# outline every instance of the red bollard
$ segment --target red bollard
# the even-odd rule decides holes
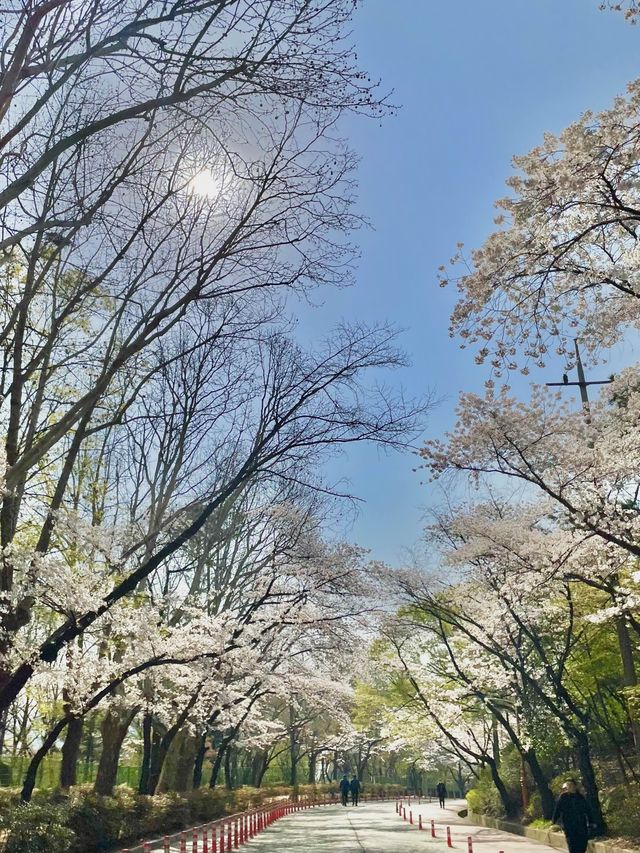
[[[202,853],[209,853],[209,845],[208,841],[209,835],[209,831],[208,827],[203,828],[202,845]]]
[[[163,853],[170,853],[170,840],[168,836],[164,836],[163,843]]]
[[[225,853],[225,832],[224,821],[221,825],[220,830],[220,853]]]
[[[447,845],[449,848],[453,847],[451,836],[451,830],[449,826],[446,827],[447,841]]]
[[[410,809],[409,816],[409,822],[412,826],[413,822],[412,809],[411,811]]]
[[[230,852],[232,849],[232,823],[230,822],[228,823],[227,842],[227,850]]]
[[[151,853],[151,843],[149,842],[144,842],[143,845],[143,853]]]
[[[186,853],[187,846],[186,833],[182,832],[180,836],[180,853]]]
[[[403,820],[406,820],[406,808],[403,807]]]
[[[470,835],[467,839],[468,853],[473,853],[473,849],[472,838]]]
[[[419,830],[421,830],[423,829],[422,822],[422,817],[420,813],[419,816],[419,821],[418,826]]]
[[[238,819],[236,819],[234,823],[234,849],[238,849],[239,845]]]
[[[431,820],[431,837],[434,838],[436,837],[435,824],[434,820]]]
[[[192,853],[198,853],[198,834],[196,830],[194,830],[192,834]]]

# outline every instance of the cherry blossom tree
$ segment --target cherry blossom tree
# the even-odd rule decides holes
[[[521,368],[526,374],[531,364],[545,365],[549,352],[558,352],[570,365],[574,362],[573,339],[579,337],[589,355],[612,345],[629,329],[638,329],[638,296],[636,238],[639,210],[635,178],[640,160],[639,124],[640,86],[631,83],[626,97],[618,97],[611,108],[596,114],[588,112],[559,135],[546,134],[543,143],[527,154],[513,159],[516,173],[508,182],[511,194],[497,203],[500,213],[496,221],[500,227],[467,259],[460,248],[450,272],[442,268],[442,285],[455,280],[461,296],[452,316],[451,334],[461,337],[464,344],[477,345],[477,362],[488,360],[499,372]]]

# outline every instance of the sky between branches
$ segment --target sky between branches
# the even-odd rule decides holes
[[[453,425],[456,400],[460,390],[481,390],[489,370],[475,365],[471,350],[462,351],[448,335],[448,322],[455,291],[439,289],[436,269],[452,255],[459,240],[473,249],[493,230],[494,200],[506,194],[504,182],[511,172],[511,156],[525,153],[540,141],[544,131],[559,132],[586,109],[601,110],[633,79],[640,77],[640,28],[628,25],[622,16],[598,11],[598,0],[460,0],[456,3],[427,0],[367,0],[356,17],[353,36],[362,66],[378,77],[401,109],[397,116],[379,123],[356,118],[343,127],[360,156],[360,210],[374,226],[357,234],[362,253],[353,289],[322,293],[323,306],[297,307],[299,335],[314,340],[327,328],[343,319],[390,320],[405,330],[402,340],[413,366],[392,378],[417,395],[430,388],[441,401],[428,423],[428,437],[439,436]],[[414,473],[415,458],[381,455],[374,447],[354,447],[330,464],[331,477],[348,479],[351,491],[365,500],[348,536],[373,551],[373,556],[397,564],[420,537],[424,507],[440,500],[439,487],[421,484],[421,473]],[[631,341],[591,375],[599,379],[638,356]],[[559,364],[531,376],[534,381],[560,380],[563,367]],[[526,392],[527,382],[515,380],[515,386]]]

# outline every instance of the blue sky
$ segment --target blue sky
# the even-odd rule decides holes
[[[427,423],[427,436],[439,436],[453,425],[455,401],[460,390],[480,389],[487,377],[468,351],[461,351],[446,331],[454,293],[438,288],[436,273],[460,240],[470,247],[479,244],[493,227],[493,201],[503,195],[513,153],[524,153],[539,142],[544,131],[559,131],[586,109],[602,109],[640,73],[640,29],[628,25],[620,15],[598,11],[598,0],[366,0],[356,18],[353,35],[362,65],[394,92],[393,100],[402,107],[398,115],[382,124],[356,118],[344,128],[360,158],[360,211],[370,219],[375,229],[358,234],[362,253],[355,288],[325,294],[323,306],[301,318],[301,329],[313,337],[340,320],[390,320],[405,330],[400,341],[412,360],[412,367],[392,377],[416,395],[431,389],[442,401]],[[372,550],[372,556],[397,564],[420,537],[424,507],[438,498],[412,469],[416,458],[380,455],[375,448],[354,448],[329,465],[330,477],[343,476],[364,502],[347,536]],[[629,361],[633,356],[625,350],[615,360]],[[557,375],[534,378],[560,379]]]

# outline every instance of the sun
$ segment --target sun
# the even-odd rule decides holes
[[[189,183],[190,190],[197,195],[209,198],[217,198],[220,194],[222,190],[222,180],[210,169],[206,168],[201,170],[193,177]]]

